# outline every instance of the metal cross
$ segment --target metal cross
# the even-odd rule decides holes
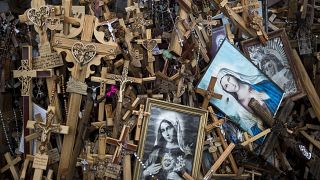
[[[107,25],[108,26],[108,30],[110,33],[112,37],[113,42],[115,42],[115,36],[113,32],[114,28],[113,30],[112,23],[113,23],[119,20],[117,19],[119,18],[115,18],[104,22],[102,22],[102,25]]]

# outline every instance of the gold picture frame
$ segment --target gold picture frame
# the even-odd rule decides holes
[[[199,177],[204,139],[205,134],[204,129],[208,115],[207,111],[200,109],[181,105],[159,100],[148,98],[146,104],[146,111],[150,113],[150,115],[144,118],[137,155],[141,162],[136,159],[134,173],[134,179],[147,179],[153,174],[158,179],[172,178],[178,175],[180,176],[181,172],[186,172],[196,179]],[[144,167],[141,166],[143,162]]]

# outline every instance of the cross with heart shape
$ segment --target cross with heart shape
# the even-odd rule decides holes
[[[87,44],[85,45],[81,42],[75,42],[77,43],[73,44],[72,49],[71,47],[72,54],[74,58],[81,66],[86,64],[88,63],[95,57],[96,53],[96,46],[93,44]]]
[[[152,50],[156,47],[158,43],[161,43],[161,39],[152,39],[151,33],[151,29],[147,29],[146,32],[146,39],[142,39],[136,40],[137,44],[141,44],[147,51],[148,55],[148,65],[147,69],[151,75],[151,76],[155,76],[153,64],[154,58],[152,52]]]

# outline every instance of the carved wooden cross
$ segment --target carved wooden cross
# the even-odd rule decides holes
[[[51,133],[68,134],[69,130],[69,127],[54,123],[54,115],[55,117],[54,110],[55,108],[51,106],[51,108],[49,105],[48,110],[46,116],[46,121],[44,124],[43,122],[40,114],[37,114],[36,117],[36,121],[31,121],[30,119],[27,123],[27,128],[31,129],[35,129],[35,130],[38,134],[39,137],[40,135],[40,139],[41,145],[40,143],[39,149],[41,153],[45,153],[47,150],[47,146],[50,141],[50,139]]]
[[[84,15],[83,24],[79,25],[83,27],[81,36],[81,40],[71,39],[66,38],[61,35],[54,34],[52,40],[54,49],[59,53],[65,51],[67,54],[66,61],[74,63],[73,67],[68,69],[71,71],[71,77],[76,80],[80,82],[84,82],[86,77],[89,77],[90,73],[94,73],[90,68],[91,65],[99,65],[101,62],[101,58],[105,56],[109,59],[115,58],[115,57],[119,52],[119,48],[117,44],[113,43],[102,44],[98,43],[92,43],[93,33],[93,28],[86,28],[89,27],[93,27],[96,17],[89,15]],[[70,96],[69,107],[69,111],[66,124],[70,127],[70,133],[64,137],[59,166],[58,177],[64,176],[67,178],[73,175],[68,171],[75,167],[70,167],[70,159],[73,155],[76,133],[77,126],[79,117],[78,116],[82,99],[82,95],[74,93],[71,93]],[[65,3],[65,9],[71,9],[71,8],[69,3]],[[70,14],[72,13],[68,11]]]
[[[112,79],[116,81],[120,82],[120,85],[118,93],[118,102],[121,102],[122,104],[123,98],[123,94],[125,90],[127,82],[128,83],[136,83],[141,84],[142,82],[142,78],[128,77],[128,73],[129,61],[125,60],[124,63],[122,73],[122,75],[108,74],[107,73],[107,78]]]
[[[15,166],[17,163],[21,161],[21,157],[19,155],[17,158],[13,159],[9,152],[8,152],[4,154],[6,160],[8,164],[2,168],[0,170],[1,175],[3,173],[9,169],[10,169],[12,175],[14,180],[18,180],[19,178],[19,173]]]
[[[153,58],[152,50],[156,47],[158,43],[161,43],[161,39],[152,39],[151,30],[152,29],[147,29],[146,32],[146,39],[141,39],[137,40],[137,43],[142,45],[147,51],[148,59],[148,66],[147,70],[148,70],[151,76],[155,76],[154,68],[153,64],[155,60],[154,56]]]
[[[134,140],[138,141],[140,140],[140,136],[142,123],[143,118],[150,115],[150,113],[149,112],[145,112],[144,109],[144,105],[142,104],[140,104],[140,107],[139,111],[133,110],[133,114],[138,116],[136,126],[136,131]]]
[[[174,97],[173,102],[177,103],[181,101],[180,100],[179,98],[182,96],[186,89],[185,81],[186,77],[190,74],[187,74],[185,69],[186,69],[185,63],[184,65],[183,63],[179,71],[179,72],[169,78],[171,80],[176,81],[177,87],[176,93]]]
[[[136,151],[137,149],[137,145],[129,143],[128,143],[127,139],[129,135],[129,133],[130,127],[125,125],[124,124],[123,130],[122,128],[121,134],[119,139],[116,139],[108,137],[107,136],[106,143],[117,146],[117,147],[114,154],[112,159],[112,163],[119,163],[119,162],[121,158],[121,153],[123,150]]]
[[[220,94],[218,94],[214,92],[214,88],[217,78],[215,77],[211,77],[210,82],[208,86],[207,90],[205,90],[198,88],[196,90],[197,93],[201,94],[204,98],[202,105],[203,110],[204,109],[208,109],[207,108],[209,104],[209,102],[212,97],[217,99],[221,99],[222,97],[222,95]]]
[[[241,13],[248,10],[249,9],[258,9],[260,6],[259,2],[257,0],[249,1],[249,2],[246,0],[244,1],[240,1],[243,3],[236,5],[238,6],[232,7],[232,10],[236,13]]]
[[[32,67],[32,47],[30,46],[22,46],[22,57],[21,64],[21,68],[20,66],[18,70],[13,70],[13,76],[21,81],[22,85],[21,93],[23,104],[23,115],[24,129],[24,134],[25,136],[29,134],[29,130],[27,128],[26,130],[27,121],[32,118],[32,105],[31,101],[32,93],[32,78],[45,78],[50,77],[54,74],[52,70],[33,70]],[[25,153],[29,153],[29,149],[27,145],[25,145]]]

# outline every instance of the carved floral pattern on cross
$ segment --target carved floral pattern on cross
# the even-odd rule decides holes
[[[24,72],[22,73],[25,75],[18,77],[19,80],[22,84],[21,95],[24,96],[28,96],[30,92],[30,85],[32,77],[33,76],[29,73],[34,73],[31,70],[31,69],[28,64],[28,60],[21,60],[21,65],[18,69],[18,71]]]

